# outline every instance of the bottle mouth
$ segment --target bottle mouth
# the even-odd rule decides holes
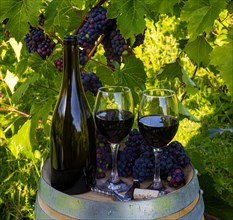
[[[68,35],[64,36],[64,43],[68,42],[67,43],[69,42],[70,44],[70,42],[73,43],[71,42],[76,43],[78,42],[78,36],[76,35]]]

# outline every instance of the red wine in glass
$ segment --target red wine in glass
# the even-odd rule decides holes
[[[175,135],[178,129],[179,122],[177,118],[171,116],[165,115],[167,116],[161,115],[148,115],[150,116],[145,116],[140,118],[138,122],[138,125],[141,133],[144,138],[149,145],[158,147],[159,148],[165,147],[173,138]]]
[[[108,86],[99,88],[95,102],[94,110],[95,120],[96,126],[100,132],[107,140],[110,144],[111,148],[112,160],[112,165],[111,176],[108,180],[103,183],[97,185],[97,189],[98,188],[103,191],[111,191],[115,190],[119,192],[128,190],[129,185],[123,182],[118,175],[117,164],[117,156],[120,142],[128,135],[132,127],[134,120],[134,116],[133,111],[134,109],[133,104],[133,100],[132,96],[131,91],[128,87],[120,86]]]
[[[178,129],[179,124],[178,115],[178,101],[174,91],[166,89],[151,89],[143,91],[142,98],[140,102],[138,114],[138,126],[141,133],[147,144],[153,148],[155,163],[154,176],[152,185],[149,187],[150,189],[159,190],[161,195],[165,194],[165,190],[160,177],[160,164],[158,155],[162,150],[162,148],[167,146],[167,145],[174,137]]]
[[[108,141],[112,143],[118,143],[127,136],[130,131],[133,124],[134,118],[134,116],[132,112],[124,110],[113,109],[109,109],[107,110],[98,112],[95,116],[96,127],[97,126],[99,130]]]

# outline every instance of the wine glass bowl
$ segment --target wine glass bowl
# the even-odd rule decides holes
[[[151,89],[143,91],[142,98],[139,106],[138,119],[138,126],[141,133],[147,144],[153,148],[155,159],[155,171],[154,176],[153,183],[150,187],[151,189],[160,190],[162,195],[163,187],[160,177],[159,159],[158,155],[162,150],[162,148],[167,146],[167,145],[174,137],[178,129],[179,124],[178,115],[178,101],[175,92],[171,90],[165,89]]]
[[[99,88],[95,102],[94,111],[95,122],[97,128],[110,144],[111,148],[112,158],[112,167],[111,176],[109,180],[104,183],[98,186],[101,190],[108,191],[116,190],[119,191],[123,191],[127,190],[128,186],[119,178],[117,168],[117,155],[119,147],[120,142],[127,136],[131,129],[134,121],[133,106],[133,100],[132,96],[131,91],[128,87],[120,86],[108,86]]]

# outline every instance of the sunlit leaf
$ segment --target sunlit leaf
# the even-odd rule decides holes
[[[158,79],[166,79],[170,81],[176,79],[174,78],[178,78],[180,81],[181,82],[185,83],[186,87],[188,91],[188,92],[195,93],[197,90],[196,85],[192,79],[188,76],[188,74],[181,65],[180,61],[178,58],[177,60],[171,63],[164,65],[164,67],[162,71],[157,76]]]
[[[210,63],[215,66],[220,73],[223,79],[226,84],[230,94],[231,94],[233,100],[233,41],[231,38],[231,36],[229,36],[228,41],[228,43],[222,46],[216,47],[212,52],[210,56]],[[232,31],[233,33],[233,28]]]
[[[19,157],[19,154],[23,154],[24,156],[28,158],[32,158],[33,157],[32,146],[30,140],[30,134],[31,120],[27,120],[19,130],[18,133],[13,136],[10,140],[8,147],[14,156],[17,158]]]
[[[199,120],[186,109],[184,105],[180,102],[179,103],[179,115],[180,113],[179,117],[180,119],[187,118],[188,118],[193,121],[198,122]]]
[[[54,0],[49,3],[49,4],[46,10],[46,16],[45,29],[50,32],[58,32],[60,35],[62,37],[72,31],[76,28],[77,28],[83,17],[80,13],[79,15],[76,14],[77,10],[73,6],[74,1],[68,0]],[[81,6],[83,4],[80,2],[74,2],[77,4]]]
[[[12,96],[11,98],[15,103],[19,101],[19,100],[24,94],[28,88],[30,84],[34,83],[37,79],[38,81],[39,75],[35,73],[19,86]]]
[[[7,71],[6,75],[4,79],[4,80],[11,91],[12,93],[14,92],[14,88],[17,83],[19,79],[19,78],[8,70]]]
[[[192,61],[197,65],[200,66],[205,67],[209,64],[210,58],[210,54],[212,50],[212,48],[210,45],[203,36],[199,36],[201,37],[197,37],[197,39],[187,43],[184,49],[184,50]]]
[[[189,1],[185,1],[185,5],[182,9],[181,16],[182,20],[187,22],[188,32],[190,36],[191,40],[195,40],[197,36],[203,33],[204,32],[209,33],[212,29],[213,24],[216,18],[217,19],[219,15],[219,14],[224,8],[226,4],[226,1],[222,0],[188,0]]]
[[[150,7],[151,10],[156,13],[156,15],[160,14],[164,14],[168,13],[173,14],[173,9],[174,5],[175,5],[181,2],[181,0],[162,0],[164,1],[158,0],[145,0],[145,4],[146,2]]]

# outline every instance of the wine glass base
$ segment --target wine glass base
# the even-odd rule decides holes
[[[121,180],[119,182],[115,183],[113,183],[109,180],[106,181],[106,182],[99,184],[96,185],[96,187],[100,190],[105,192],[109,192],[113,191],[122,192],[127,191],[130,187],[130,186]]]
[[[167,194],[168,193],[165,186],[161,183],[153,183],[147,187],[147,189],[154,190],[160,191],[159,192],[158,196],[163,196]]]

